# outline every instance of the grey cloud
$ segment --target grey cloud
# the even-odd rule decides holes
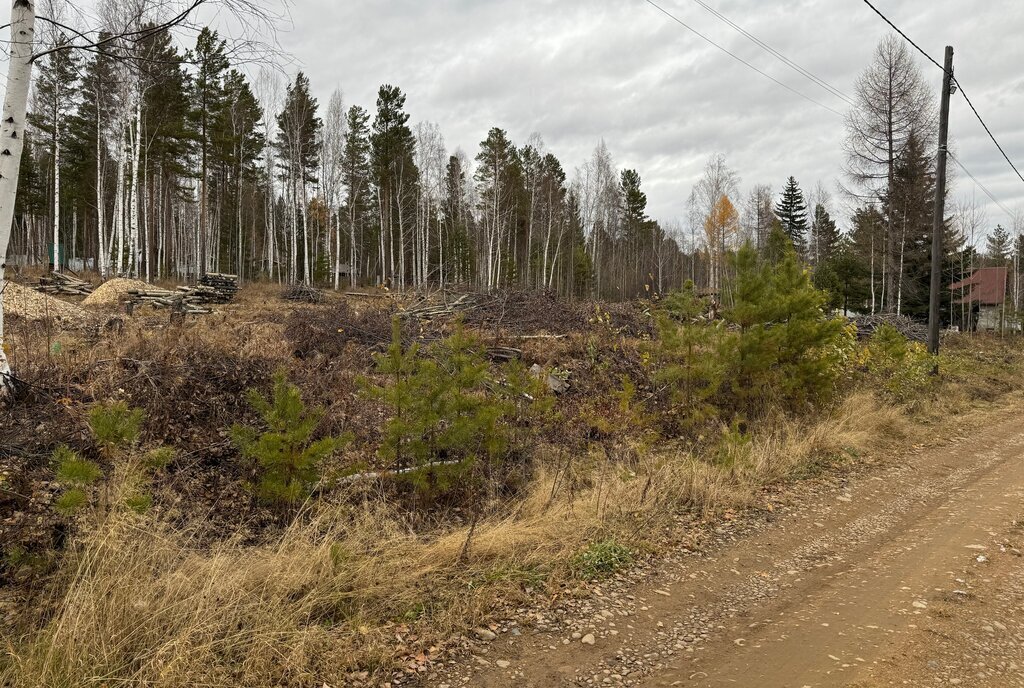
[[[668,220],[685,214],[685,200],[707,157],[721,151],[742,177],[744,188],[763,182],[778,188],[791,173],[809,190],[819,179],[831,188],[842,175],[843,120],[757,75],[699,39],[641,0],[418,0],[380,0],[358,4],[328,0],[296,0],[293,31],[281,37],[308,73],[322,101],[336,85],[343,89],[346,101],[372,108],[379,83],[399,84],[408,94],[407,107],[414,119],[438,122],[451,149],[462,147],[471,157],[491,126],[504,127],[519,144],[535,130],[569,170],[585,161],[598,141],[604,138],[618,165],[636,167],[644,179],[653,216]],[[957,74],[1013,158],[1024,163],[1024,85],[1019,72],[1024,59],[1024,3],[972,3],[969,13],[957,0],[878,0],[878,6],[935,56],[948,41],[957,48]],[[816,0],[782,3],[747,0],[705,0],[743,27],[849,95],[887,27],[863,3]],[[1010,208],[1024,205],[1024,185],[1013,174],[961,101],[955,100],[952,128],[961,160]],[[666,9],[789,86],[842,111],[845,104],[782,65],[689,0],[662,0]],[[952,194],[981,194],[960,174]],[[938,92],[940,71],[922,61],[922,68]],[[993,225],[1003,213],[989,203]]]

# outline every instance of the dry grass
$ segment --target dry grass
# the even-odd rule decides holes
[[[229,540],[210,547],[197,547],[187,530],[172,530],[153,518],[113,514],[67,554],[62,592],[52,601],[53,617],[35,637],[11,645],[0,683],[13,686],[147,685],[277,686],[346,683],[356,671],[387,673],[395,661],[394,633],[416,633],[415,646],[428,645],[484,619],[495,607],[528,596],[524,582],[554,591],[566,579],[568,560],[589,541],[610,536],[633,545],[682,510],[704,514],[753,504],[761,488],[800,471],[821,456],[852,448],[863,451],[903,430],[900,413],[859,394],[815,426],[790,424],[743,447],[729,465],[669,451],[648,455],[630,470],[608,464],[591,465],[571,490],[566,468],[541,471],[522,503],[477,524],[466,556],[467,527],[429,536],[414,535],[381,500],[366,500],[361,507],[313,504],[273,543],[253,547]]]
[[[364,671],[372,678],[387,677],[402,657],[443,641],[499,612],[559,594],[571,573],[569,562],[587,543],[610,538],[638,550],[659,549],[682,512],[711,522],[719,512],[758,505],[768,485],[824,472],[834,461],[916,442],[924,431],[916,421],[970,411],[1024,385],[1020,353],[1011,345],[967,339],[950,345],[948,384],[928,391],[911,418],[906,409],[881,402],[870,390],[854,394],[833,411],[812,421],[783,420],[744,439],[726,434],[700,457],[669,445],[622,452],[614,462],[603,452],[570,457],[556,447],[541,448],[532,483],[513,504],[495,504],[475,527],[467,550],[468,526],[416,532],[380,494],[334,495],[331,501],[312,504],[271,542],[255,545],[240,538],[214,541],[200,536],[206,526],[172,527],[158,517],[113,513],[89,529],[67,550],[36,628],[6,642],[7,656],[0,659],[0,685],[11,687],[113,685],[144,686],[273,686],[346,685]],[[83,397],[103,398],[128,385],[133,404],[144,405],[158,390],[176,404],[162,417],[155,401],[147,422],[164,422],[179,439],[203,421],[219,429],[238,419],[241,391],[286,361],[297,374],[300,364],[328,382],[330,397],[338,397],[345,371],[333,373],[324,361],[296,362],[282,322],[269,321],[261,312],[280,299],[278,285],[247,287],[229,313],[212,315],[182,328],[154,331],[131,320],[103,345],[84,349],[63,365],[81,370]],[[219,374],[216,399],[189,416],[188,395],[210,396],[204,382]],[[349,423],[358,404],[344,409]],[[178,365],[188,354],[188,369]]]

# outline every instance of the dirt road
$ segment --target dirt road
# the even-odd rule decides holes
[[[431,682],[437,686],[538,687],[601,685],[790,688],[829,686],[1024,686],[1024,530],[1019,520],[1024,517],[1024,414],[1018,413],[944,446],[916,452],[829,490],[796,489],[789,507],[779,509],[770,521],[704,554],[679,552],[634,590],[600,591],[577,611],[536,628],[501,634],[468,664]]]

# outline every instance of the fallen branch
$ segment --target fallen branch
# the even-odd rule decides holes
[[[383,471],[371,471],[345,476],[339,480],[342,484],[366,480],[373,480],[388,477],[393,477],[425,469],[461,464],[463,460],[451,460],[449,461],[444,461],[428,463],[424,465]]]

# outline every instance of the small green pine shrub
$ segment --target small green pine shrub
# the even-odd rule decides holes
[[[364,381],[366,397],[383,402],[390,416],[385,425],[380,452],[420,494],[437,496],[459,487],[470,489],[472,472],[479,466],[491,477],[501,461],[509,456],[520,440],[516,431],[537,417],[544,406],[536,401],[544,397],[542,383],[530,377],[521,364],[505,366],[503,380],[492,375],[481,344],[459,327],[449,336],[431,345],[422,355],[416,343],[403,350],[397,319],[393,325],[392,342],[387,353],[375,355],[376,371],[381,375],[382,385]]]
[[[681,431],[695,432],[719,416],[720,395],[728,362],[728,348],[729,334],[721,322],[698,322],[694,321],[707,309],[707,300],[696,296],[692,283],[688,282],[682,290],[672,293],[665,298],[656,317],[658,339],[653,351],[657,365],[652,376],[667,390],[670,408],[664,419]]]
[[[138,514],[144,514],[152,508],[153,500],[151,495],[141,492],[133,492],[125,497],[124,502],[129,509]]]
[[[606,578],[627,567],[633,562],[634,556],[631,550],[612,539],[608,539],[591,543],[570,560],[570,569],[575,577],[584,580],[597,580]]]
[[[910,341],[890,325],[884,324],[872,334],[864,354],[866,367],[870,375],[879,382],[886,395],[901,404],[912,400],[935,383],[935,376],[931,375],[936,361],[922,344]]]
[[[55,501],[54,506],[58,513],[66,516],[71,516],[78,512],[88,504],[89,498],[83,489],[76,487],[65,490]]]
[[[776,404],[790,412],[798,412],[833,399],[844,376],[854,343],[853,334],[842,320],[825,317],[827,295],[813,286],[807,273],[792,250],[788,248],[777,262],[764,261],[750,245],[740,248],[735,260],[736,274],[732,287],[733,303],[726,313],[727,320],[738,328],[735,351],[731,355],[728,379],[740,412],[755,417]]]
[[[72,515],[88,504],[89,499],[87,490],[103,476],[102,471],[96,463],[82,458],[70,448],[65,445],[60,445],[53,454],[52,460],[56,468],[56,475],[59,482],[67,487],[54,503],[55,510],[66,516]]]
[[[738,422],[734,420],[730,427],[723,429],[723,434],[714,454],[715,463],[725,469],[734,472],[748,460],[752,444],[752,437],[743,430]]]
[[[175,453],[172,447],[157,447],[147,452],[143,457],[143,465],[150,470],[160,470],[167,467],[175,459]]]
[[[346,445],[350,438],[329,436],[314,441],[313,436],[324,414],[323,408],[307,409],[296,386],[288,383],[283,372],[274,375],[272,396],[268,399],[255,390],[248,390],[248,400],[261,417],[267,429],[261,432],[254,428],[238,425],[232,427],[232,438],[244,457],[255,461],[260,478],[251,488],[259,498],[278,507],[293,506],[308,496],[312,488],[320,479],[320,463]]]
[[[97,442],[104,451],[109,454],[114,451],[127,449],[135,443],[139,438],[143,416],[142,409],[132,409],[123,401],[117,401],[98,405],[92,408],[89,414],[88,420],[90,428]]]

